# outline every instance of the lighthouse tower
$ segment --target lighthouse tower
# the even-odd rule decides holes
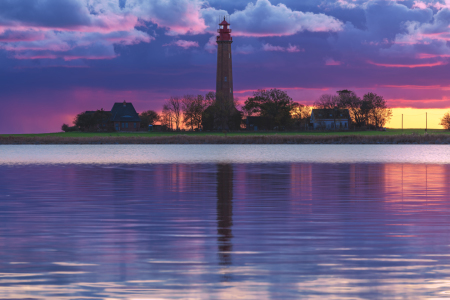
[[[231,32],[230,25],[225,19],[218,25],[220,26],[218,30],[219,35],[216,41],[218,45],[217,67],[216,88],[216,97],[224,99],[233,99],[233,84],[232,67],[231,48],[232,38],[230,35]]]

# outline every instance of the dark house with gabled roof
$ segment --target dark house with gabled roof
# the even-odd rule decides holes
[[[111,111],[111,122],[113,122],[116,131],[138,131],[140,127],[141,120],[132,103],[128,103],[125,101],[122,103],[115,103]]]
[[[311,121],[314,129],[333,129],[349,130],[349,125],[350,117],[348,109],[339,109],[313,109],[311,113]]]

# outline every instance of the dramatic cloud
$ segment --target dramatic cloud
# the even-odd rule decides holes
[[[406,32],[397,34],[393,43],[394,45],[388,49],[383,49],[382,53],[386,55],[395,56],[407,56],[427,60],[431,63],[446,62],[450,54],[450,48],[448,44],[450,40],[450,10],[447,8],[443,8],[434,15],[432,21],[423,23],[414,21],[405,22],[405,26]]]
[[[143,20],[151,22],[156,24],[160,27],[167,28],[167,35],[173,35],[198,34],[205,33],[207,27],[201,15],[201,9],[205,2],[201,0],[127,0],[125,8],[129,12]]]
[[[150,22],[165,30],[165,34],[170,36],[183,35],[195,35],[207,33],[214,33],[217,26],[217,17],[229,13],[210,7],[204,7],[205,2],[201,0],[128,0],[121,3],[115,0],[40,0],[2,0],[0,4],[0,48],[12,53],[13,57],[20,59],[53,59],[60,58],[67,60],[82,58],[93,59],[113,58],[117,56],[113,45],[131,45],[151,41],[155,38],[137,28],[146,26],[146,22]],[[335,32],[342,30],[342,22],[330,16],[292,10],[283,4],[273,5],[267,0],[257,0],[255,4],[249,3],[244,10],[237,10],[231,16],[234,26],[239,29],[233,32],[234,36],[288,36],[304,31],[318,32],[327,31]],[[198,41],[186,41],[181,39],[171,44],[184,48],[198,47]],[[214,51],[210,41],[206,47],[206,51]],[[286,51],[297,52],[301,50],[293,46]]]
[[[333,17],[328,16],[324,14],[317,14],[309,12],[294,11],[283,4],[273,5],[267,0],[257,0],[256,3],[249,3],[244,10],[235,12],[230,16],[232,25],[237,29],[232,33],[236,36],[266,37],[275,36],[288,36],[293,35],[299,32],[307,31],[316,32],[334,32],[341,31],[343,27],[343,23]],[[217,11],[211,8],[202,10],[202,14],[205,19],[210,24],[210,28],[214,28],[217,18],[218,12],[224,14],[223,11]]]
[[[118,3],[114,4],[112,1],[98,2],[88,5],[88,1],[76,0],[59,1],[55,0],[38,1],[28,0],[5,0],[0,2],[0,48],[13,53],[13,57],[20,59],[51,59],[62,58],[66,60],[70,60],[83,58],[88,59],[98,59],[113,58],[117,56],[114,50],[114,45],[130,45],[145,42],[149,42],[154,38],[146,33],[135,29],[138,24],[138,17],[121,13]]]

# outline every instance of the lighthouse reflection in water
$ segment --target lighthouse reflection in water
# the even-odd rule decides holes
[[[354,299],[441,298],[446,296],[450,288],[450,235],[450,166],[433,164],[328,164],[300,163],[220,164],[89,165],[0,165],[0,299],[229,299],[239,297],[246,299],[350,298]]]

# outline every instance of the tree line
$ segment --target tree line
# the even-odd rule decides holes
[[[392,117],[392,109],[388,107],[386,100],[381,96],[370,92],[366,94],[361,98],[357,96],[354,92],[347,90],[342,90],[337,92],[335,95],[327,94],[322,95],[313,105],[315,108],[330,109],[334,108],[343,109],[348,109],[350,114],[351,122],[354,128],[370,128],[375,129],[383,127]]]
[[[185,130],[195,131],[230,130],[238,130],[245,126],[245,119],[251,119],[261,130],[296,130],[309,128],[312,108],[325,109],[348,109],[351,118],[350,122],[354,128],[379,128],[384,126],[392,116],[392,111],[382,97],[373,93],[368,93],[360,99],[354,92],[346,90],[339,91],[334,95],[325,94],[315,101],[312,107],[295,102],[286,92],[279,89],[257,90],[248,98],[240,108],[236,100],[223,97],[213,92],[209,92],[205,95],[186,95],[182,97],[171,97],[164,102],[161,114],[149,109],[139,114],[141,121],[141,129],[147,130],[148,126],[160,122],[162,130],[174,131]],[[67,131],[79,130],[84,131],[114,131],[114,126],[107,121],[111,118],[111,113],[102,109],[94,112],[84,112],[77,115],[74,121],[74,126],[63,125],[62,130]]]

